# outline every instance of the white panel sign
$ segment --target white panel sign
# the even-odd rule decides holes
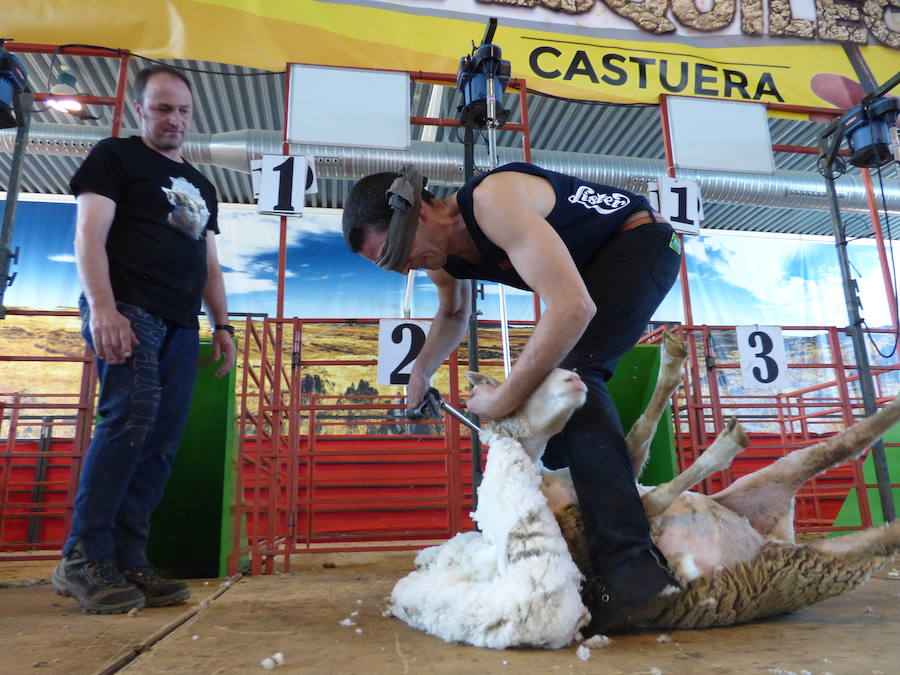
[[[410,145],[410,83],[408,73],[291,64],[287,125],[287,141],[294,144],[331,145],[408,150]]]
[[[752,325],[750,326],[736,326],[736,334],[740,357],[741,370],[744,386],[750,388],[762,388],[781,390],[790,386],[790,381],[785,354],[784,342],[780,326],[768,326]]]
[[[694,181],[664,176],[657,183],[649,183],[650,191],[656,193],[650,197],[656,208],[669,222],[677,232],[684,234],[699,235],[700,223],[703,217],[699,185]]]
[[[317,179],[317,175],[315,171],[315,166],[314,157],[306,156],[305,158],[307,167],[306,174],[305,194],[314,194],[318,192]],[[250,162],[252,187],[254,199],[258,199],[259,195],[260,182],[260,178],[262,171],[262,159],[251,159]]]
[[[675,167],[715,171],[764,173],[770,174],[775,173],[771,139],[765,106],[758,103],[716,100],[693,97],[667,96],[666,101],[670,136]]]
[[[301,216],[305,199],[305,189],[307,176],[305,156],[263,155],[259,177],[260,183],[257,212],[269,214],[292,216]]]
[[[413,362],[420,352],[430,329],[431,321],[415,321],[407,319],[381,319],[379,325],[377,385],[408,385]]]

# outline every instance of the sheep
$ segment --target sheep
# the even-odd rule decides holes
[[[541,490],[541,477],[538,459],[549,437],[561,430],[571,413],[585,401],[586,386],[574,373],[556,369],[516,413],[484,428],[479,436],[491,449],[479,493],[478,505],[473,517],[482,531],[461,533],[441,545],[424,549],[415,557],[416,570],[398,582],[392,592],[389,612],[410,625],[449,641],[494,648],[525,647],[561,648],[569,644],[579,629],[588,623],[589,615],[579,594],[583,578],[570,555],[567,544]]]
[[[671,571],[683,586],[682,592],[659,600],[645,612],[607,628],[612,631],[634,628],[687,629],[730,625],[786,613],[845,592],[862,584],[900,550],[900,521],[835,538],[818,540],[808,544],[796,544],[793,526],[794,494],[808,479],[832,467],[856,457],[900,419],[900,396],[873,415],[823,442],[796,451],[757,471],[742,477],[713,496],[686,491],[713,473],[724,469],[749,441],[737,422],[731,419],[711,447],[687,470],[668,483],[652,488],[638,485],[654,541],[666,557]],[[681,379],[679,374],[686,354],[683,344],[668,332],[664,339],[662,360],[657,388],[647,410],[626,438],[636,476],[646,460],[650,438],[663,408],[658,403],[669,398]],[[551,497],[553,510],[580,570],[588,570],[582,526],[574,492],[566,470],[544,472],[543,491]]]
[[[546,471],[539,464],[546,443],[585,400],[585,386],[573,372],[556,369],[516,412],[485,427],[480,439],[491,448],[474,518],[483,531],[460,533],[444,544],[421,551],[416,558],[416,570],[395,585],[389,610],[397,617],[444,640],[494,648],[525,647],[559,648],[571,643],[591,618],[580,593],[588,566],[577,502],[568,470]],[[802,546],[794,541],[792,500],[798,488],[812,476],[856,456],[900,418],[900,397],[875,414],[823,443],[797,451],[709,496],[687,491],[712,473],[724,469],[749,442],[740,425],[732,419],[711,446],[693,465],[670,482],[656,487],[638,486],[654,539],[683,588],[605,630],[695,628],[730,625],[791,611],[855,588],[900,549],[900,522]],[[658,386],[643,416],[633,426],[626,439],[636,476],[646,461],[649,442],[666,401],[678,385],[686,350],[672,334],[665,334]],[[469,373],[474,384],[490,380],[483,375]]]

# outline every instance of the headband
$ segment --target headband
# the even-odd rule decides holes
[[[383,252],[375,262],[381,268],[394,271],[402,272],[408,257],[418,225],[418,220],[421,203],[421,195],[425,182],[421,174],[413,164],[405,164],[399,171],[400,175],[395,179],[386,192],[388,203],[393,212],[388,228],[387,236]]]

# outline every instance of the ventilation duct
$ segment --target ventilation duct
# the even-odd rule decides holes
[[[463,182],[463,150],[459,143],[413,142],[409,152],[333,146],[292,146],[292,152],[315,156],[318,175],[322,178],[357,179],[370,173],[395,170],[401,163],[411,161],[418,165],[431,184],[458,185]],[[815,172],[779,171],[772,175],[679,170],[679,177],[697,180],[705,201],[736,205],[822,210],[829,208],[824,180]],[[665,163],[661,160],[536,150],[532,154],[534,162],[545,168],[579,176],[585,179],[643,193],[649,183],[665,173]],[[281,152],[282,137],[279,131],[248,129],[234,132],[189,135],[183,150],[187,159],[196,164],[208,164],[249,174],[249,159]],[[31,124],[28,149],[31,154],[85,156],[96,142],[108,136],[110,128],[58,124]],[[850,173],[836,182],[841,210],[867,212],[865,189],[861,175]],[[885,186],[887,209],[891,214],[900,214],[900,186],[894,183]],[[15,137],[14,130],[0,130],[0,152],[12,152]],[[521,160],[520,149],[498,147],[499,163]],[[478,147],[475,154],[476,166],[487,168],[488,160],[486,148]],[[122,129],[122,136],[139,134],[135,129]]]

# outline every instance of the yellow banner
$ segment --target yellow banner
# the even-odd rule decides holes
[[[524,78],[531,89],[558,96],[611,102],[656,103],[662,93],[823,107],[842,107],[842,95],[859,83],[861,66],[881,83],[897,72],[900,62],[900,17],[885,4],[895,0],[871,0],[862,10],[828,0],[814,0],[817,9],[807,18],[787,0],[712,0],[710,11],[700,12],[694,0],[435,0],[334,1],[324,0],[170,0],[131,4],[113,0],[43,0],[39,3],[12,3],[5,8],[5,33],[19,42],[50,44],[82,43],[127,49],[151,58],[190,58],[282,71],[288,62],[432,72],[455,73],[461,58],[480,42],[489,16],[498,16],[500,24],[493,40],[511,63],[513,77]],[[850,40],[862,60],[854,67],[839,40]]]

